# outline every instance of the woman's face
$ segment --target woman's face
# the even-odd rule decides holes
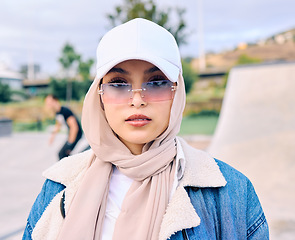
[[[103,101],[106,118],[113,131],[117,134],[119,138],[129,149],[134,154],[140,154],[145,143],[147,143],[153,140],[166,130],[168,126],[173,99],[158,101],[149,101],[141,97],[141,92],[134,91],[133,94],[133,98],[128,101],[123,103]],[[156,67],[151,63],[139,60],[128,60],[117,65],[108,72],[103,79],[102,83],[127,83],[132,84],[132,89],[141,89],[143,83],[154,81],[167,79],[167,77]]]

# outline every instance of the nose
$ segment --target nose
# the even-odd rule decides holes
[[[133,95],[130,101],[130,105],[133,106],[137,108],[142,106],[146,106],[147,103],[146,102],[142,96],[142,89],[135,89],[133,90],[132,91]]]

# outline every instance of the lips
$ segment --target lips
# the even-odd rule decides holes
[[[130,116],[124,121],[127,123],[131,125],[132,126],[137,127],[141,127],[146,125],[152,121],[150,118],[144,115],[140,114],[135,114]]]

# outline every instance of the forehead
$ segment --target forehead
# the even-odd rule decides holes
[[[138,65],[149,67],[156,66],[151,63],[143,60],[132,59],[134,60],[128,60],[118,63],[120,64],[115,65],[115,67],[118,66],[123,66]]]
[[[135,72],[139,72],[145,74],[150,74],[155,72],[160,73],[158,72],[162,73],[160,69],[151,63],[141,60],[127,60],[116,65],[111,69],[110,69],[106,75],[111,74],[109,73],[114,73],[131,74]]]

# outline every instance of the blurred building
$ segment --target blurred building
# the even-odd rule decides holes
[[[30,96],[34,96],[41,92],[46,92],[47,88],[48,89],[50,78],[49,76],[41,71],[41,66],[38,64],[32,64],[30,65],[25,65],[21,66],[21,72],[24,76],[23,87]]]
[[[8,68],[5,64],[1,63],[0,64],[0,82],[9,86],[11,89],[16,90],[21,90],[23,86],[23,79],[22,75],[18,72],[12,70]]]

